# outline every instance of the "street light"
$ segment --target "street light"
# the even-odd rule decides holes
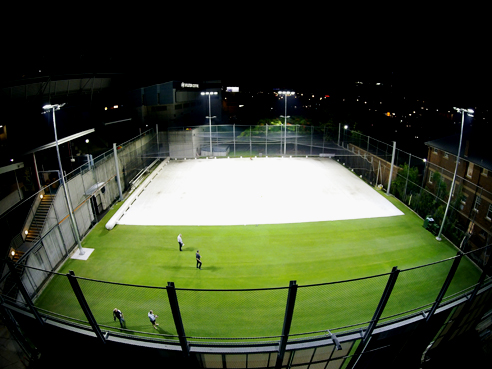
[[[201,92],[201,95],[204,96],[208,96],[209,104],[209,115],[205,117],[209,119],[210,137],[210,155],[211,157],[213,156],[212,141],[211,119],[216,117],[217,116],[212,116],[211,113],[211,97],[212,95],[216,95],[219,93],[217,92],[210,92],[206,91],[208,92]]]
[[[294,95],[296,93],[293,91],[279,91],[280,96],[281,95],[285,95],[285,115],[280,117],[284,117],[285,127],[285,131],[284,150],[284,156],[286,153],[286,149],[287,131],[287,118],[290,116],[287,116],[287,97],[290,96]]]
[[[56,104],[52,105],[48,104],[43,106],[44,111],[43,114],[49,113],[51,109],[53,117],[53,122],[55,138],[55,143],[57,154],[59,168],[60,174],[60,179],[64,190],[65,198],[69,212],[69,217],[71,221],[72,227],[78,246],[80,255],[84,255],[84,252],[82,248],[80,239],[79,235],[73,214],[71,203],[70,203],[66,185],[60,157],[58,141],[55,115],[55,111],[59,110],[66,104]]]
[[[461,150],[463,132],[464,122],[464,117],[466,112],[470,115],[475,112],[471,109],[466,109],[453,107],[457,112],[461,112],[462,116],[461,128],[459,144],[456,159],[456,164],[450,191],[446,208],[442,222],[441,227],[438,234],[436,238],[439,241],[441,241],[441,236],[450,204],[452,195],[454,193],[454,189],[457,173],[459,163],[459,159]]]

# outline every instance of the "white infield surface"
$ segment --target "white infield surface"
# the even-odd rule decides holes
[[[365,182],[333,159],[323,158],[258,158],[224,159],[172,160],[152,181],[118,222],[118,224],[137,225],[233,225],[296,223],[397,216],[403,213]]]

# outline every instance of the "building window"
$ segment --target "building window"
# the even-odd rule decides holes
[[[481,172],[482,176],[483,176],[487,177],[488,175],[488,170],[484,168],[482,170],[482,174]]]
[[[437,148],[433,148],[433,154],[436,154],[437,156],[438,152]]]
[[[477,197],[476,198],[474,208],[475,211],[478,212],[478,209],[481,203],[481,197],[479,196]]]
[[[466,204],[468,197],[468,195],[464,193],[463,193],[461,197],[461,202],[464,206]]]
[[[487,232],[485,230],[481,229],[479,232],[480,237],[484,238],[485,240],[487,237]]]
[[[431,171],[429,173],[428,183],[431,184],[433,183],[432,180],[434,173],[435,172]]]
[[[473,163],[469,163],[468,169],[467,172],[467,177],[471,178],[473,174],[474,165]]]
[[[488,209],[486,217],[489,221],[492,219],[492,204],[490,204],[488,208]]]
[[[449,155],[446,151],[443,156],[444,156],[445,159],[448,159],[449,157]]]

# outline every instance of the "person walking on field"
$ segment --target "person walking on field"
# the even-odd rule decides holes
[[[201,259],[201,257],[199,251],[200,250],[197,250],[196,255],[196,268],[197,268],[201,269],[202,263],[200,259]]]
[[[150,310],[148,314],[150,321],[155,329],[157,329],[158,323],[156,323],[156,318],[157,320],[158,316],[154,314],[152,310]]]
[[[177,238],[177,239],[179,246],[179,250],[182,251],[182,246],[184,246],[184,244],[182,240],[181,234],[179,234]]]
[[[121,328],[126,328],[126,324],[124,319],[124,315],[123,314],[119,309],[115,308],[113,311],[113,317],[115,322],[117,318],[118,319],[120,323]]]

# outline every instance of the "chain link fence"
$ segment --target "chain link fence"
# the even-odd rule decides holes
[[[339,131],[337,136],[325,129],[309,127],[287,126],[287,133],[279,126],[248,127],[240,126],[202,126],[186,130],[155,133],[151,131],[117,147],[119,166],[124,190],[130,189],[134,179],[145,172],[146,168],[162,155],[182,157],[219,153],[218,148],[225,146],[234,156],[273,155],[329,155],[373,185],[390,186],[391,161],[395,163],[390,191],[424,218],[432,216],[438,221],[438,211],[445,201],[447,185],[438,185],[436,172],[442,177],[450,177],[446,169],[433,167],[422,159],[398,150],[375,139],[345,130]],[[182,321],[187,337],[192,340],[277,340],[281,336],[289,288],[244,290],[188,290],[177,287],[176,292]],[[39,238],[28,245],[29,249],[16,264],[23,287],[42,313],[63,320],[87,326],[87,319],[65,275],[53,273],[76,247],[75,236],[67,219],[69,213],[63,196],[56,196],[51,206]],[[291,337],[303,337],[321,335],[328,331],[342,331],[360,328],[369,322],[387,283],[387,274],[362,279],[299,287],[292,322]],[[151,337],[155,335],[168,339],[177,339],[178,333],[166,288],[135,286],[77,278],[88,304],[98,324],[107,330]],[[98,209],[105,210],[119,197],[114,152],[108,152],[67,175],[67,184],[79,235],[84,236],[98,220]],[[382,318],[389,321],[394,317],[428,309],[438,294],[453,262],[449,260],[401,271]],[[464,197],[456,195],[445,234],[482,268],[488,261],[488,234],[484,237],[487,242],[485,247],[473,249],[472,237],[466,237],[471,227],[478,227],[473,217],[464,217],[469,226],[461,230],[460,218],[467,214],[460,206]],[[0,219],[3,229],[14,228],[11,219],[21,218],[18,213],[31,214],[41,194],[57,193],[60,187],[54,182]],[[19,283],[12,279],[7,269],[3,269],[1,283],[2,298],[26,308],[23,296],[19,292]],[[460,274],[467,271],[459,268],[445,297],[447,301],[472,287],[460,284]],[[474,205],[485,206],[486,191],[461,178],[460,185],[466,190],[475,190]],[[25,244],[22,232],[9,232],[12,251],[17,252]],[[113,308],[123,310],[127,326],[122,328],[112,315]],[[159,317],[159,331],[153,329],[146,315],[152,309]],[[431,269],[440,276],[441,280],[429,279],[427,272]],[[218,336],[217,326],[228,328]],[[49,294],[40,293],[45,287]],[[476,200],[480,194],[482,202]]]
[[[281,337],[286,315],[286,307],[289,303],[289,287],[259,289],[229,290],[193,289],[176,288],[177,310],[173,312],[173,303],[166,287],[140,286],[89,279],[77,276],[77,280],[88,307],[100,329],[118,334],[165,340],[178,340],[179,334],[176,321],[177,314],[182,323],[186,337],[191,342],[236,344],[247,341],[251,343],[278,341]],[[358,331],[370,323],[377,307],[385,298],[383,293],[389,281],[390,273],[370,277],[322,284],[298,286],[289,337],[295,340],[323,337],[329,334]],[[27,292],[39,313],[55,320],[88,327],[89,323],[75,291],[69,283],[69,276],[29,266],[17,266],[17,273],[23,276],[20,286],[17,281],[9,288],[2,288],[2,298],[12,304],[28,309],[22,290]],[[434,304],[457,257],[400,271],[381,318],[383,322],[393,321],[428,310]],[[463,284],[463,280],[469,280],[462,273],[470,273],[465,264],[470,262],[467,258],[462,257],[442,303],[462,297],[464,293],[471,293],[476,284]],[[43,293],[33,294],[37,287],[31,281],[41,279],[50,280]],[[154,329],[148,317],[150,309],[157,315],[158,329]],[[125,322],[122,326],[113,315],[113,309],[118,309],[123,313]]]

